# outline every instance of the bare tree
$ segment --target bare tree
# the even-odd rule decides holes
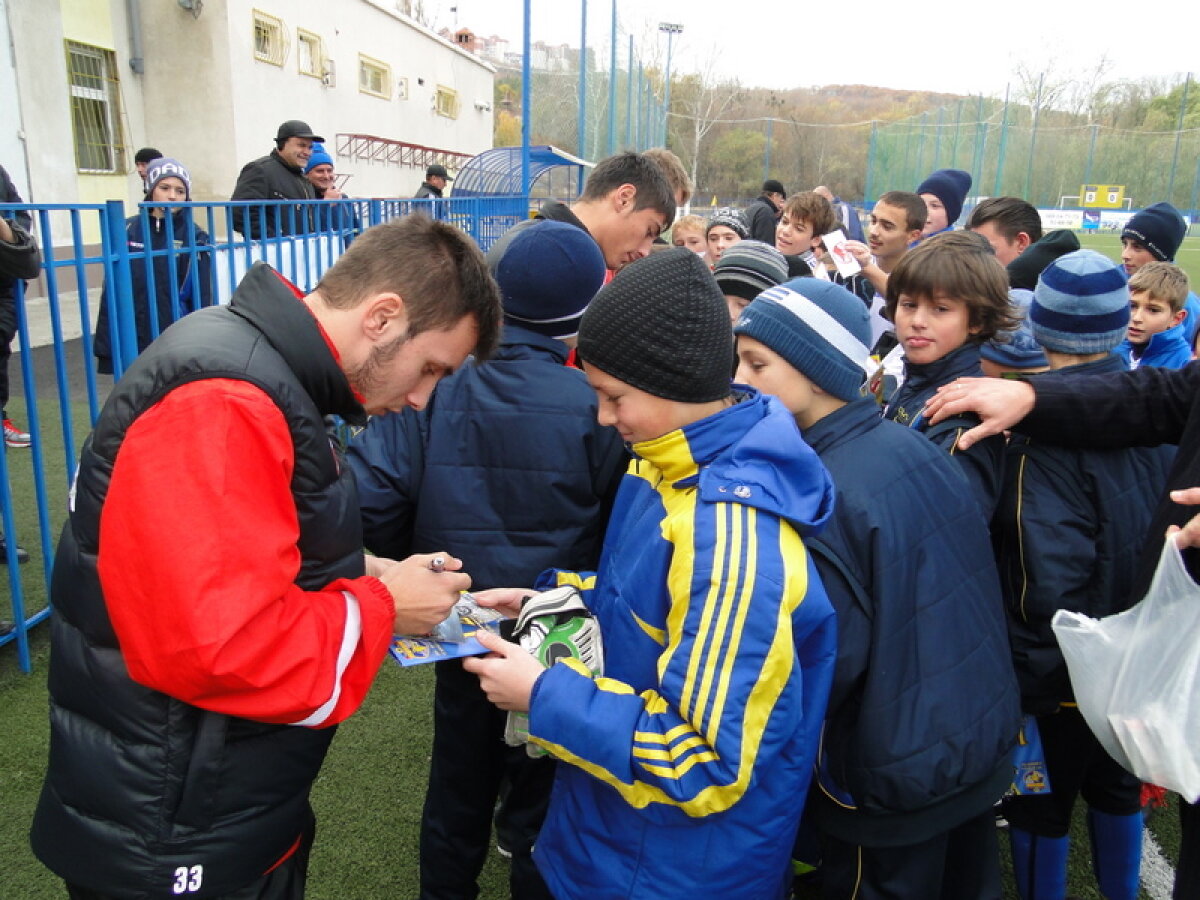
[[[716,74],[716,62],[721,49],[715,46],[709,50],[699,72],[686,75],[673,84],[672,105],[682,111],[674,114],[686,124],[685,129],[690,131],[690,152],[682,155],[690,157],[690,174],[693,184],[699,186],[698,177],[702,149],[705,139],[723,116],[743,95],[738,81],[721,81]]]

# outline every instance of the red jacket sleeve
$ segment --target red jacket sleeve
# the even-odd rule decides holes
[[[119,451],[101,518],[98,570],[107,606],[129,673],[135,681],[191,704],[221,713],[268,722],[321,726],[340,722],[361,705],[393,635],[394,604],[384,584],[372,577],[339,580],[318,591],[303,591],[294,582],[300,567],[298,519],[290,487],[294,458],[290,433],[282,411],[259,389],[243,381],[212,379],[178,387],[134,422]]]

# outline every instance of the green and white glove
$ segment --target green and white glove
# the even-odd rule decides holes
[[[596,676],[603,675],[603,645],[598,623],[584,604],[581,594],[574,586],[564,586],[532,595],[525,600],[515,624],[512,639],[547,667],[561,660],[571,658],[580,660]],[[529,713],[508,712],[504,739],[509,746],[525,745],[528,755],[535,758],[547,755],[546,751],[529,742]]]

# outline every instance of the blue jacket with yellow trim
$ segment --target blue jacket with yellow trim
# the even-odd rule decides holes
[[[619,491],[594,588],[584,594],[601,627],[606,653],[604,678],[594,678],[578,664],[558,663],[540,676],[531,700],[531,734],[563,762],[534,855],[553,895],[559,899],[714,896],[760,900],[783,896],[796,823],[810,777],[836,653],[834,615],[802,540],[825,524],[834,499],[828,474],[778,401],[746,388],[735,405],[655,440],[640,443]],[[544,575],[543,585],[582,580],[573,572]]]
[[[863,398],[830,414],[803,432],[833,477],[837,493],[834,515],[825,530],[808,544],[838,618],[838,660],[808,814],[812,814],[821,828],[850,843],[875,846],[918,844],[989,809],[1011,776],[1008,760],[1020,723],[1016,681],[1012,672],[1003,609],[987,524],[969,493],[960,469],[943,452],[913,431],[880,418],[874,398]]]
[[[1161,539],[1162,531],[1152,532],[1151,523],[1157,501],[1162,496],[1176,447],[1168,445],[1122,449],[1079,449],[1050,445],[1015,432],[1008,448],[1006,484],[993,525],[1015,665],[1025,711],[1046,716],[1074,698],[1065,663],[1049,622],[1059,608],[1098,618],[1124,611],[1141,598],[1135,591],[1136,564],[1147,539]],[[1037,376],[1041,385],[1067,375],[1100,375],[1125,372],[1124,358],[1113,352],[1104,358]]]
[[[983,377],[980,361],[980,344],[970,341],[930,364],[913,364],[905,360],[905,380],[888,401],[884,417],[921,432],[936,445],[952,455],[961,466],[986,517],[990,518],[1000,494],[1003,472],[1004,436],[995,435],[980,441],[965,451],[958,449],[958,439],[962,433],[980,423],[974,414],[955,415],[932,426],[924,414],[924,407],[941,386],[961,377]]]

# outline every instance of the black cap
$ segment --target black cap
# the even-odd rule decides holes
[[[445,167],[439,164],[433,164],[428,167],[426,171],[426,177],[440,177],[449,180],[453,180]]]
[[[781,195],[786,199],[786,192],[781,182],[774,179],[768,179],[763,182],[762,189],[763,193],[777,193]]]
[[[315,134],[307,123],[301,120],[288,120],[281,124],[277,132],[276,140],[281,143],[292,137],[308,138],[315,142],[324,142],[325,138]]]

